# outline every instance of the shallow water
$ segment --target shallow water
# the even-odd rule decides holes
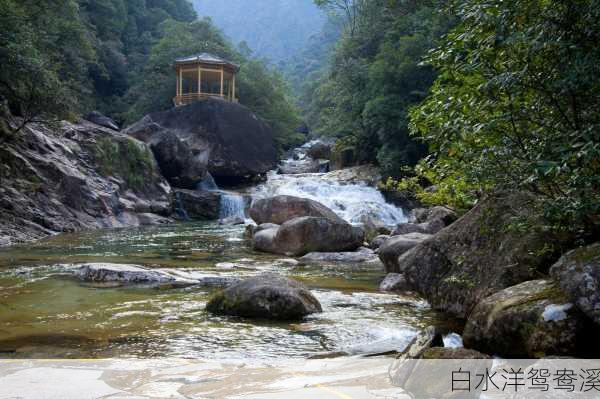
[[[243,226],[230,227],[209,223],[185,223],[176,225],[67,234],[0,252],[0,357],[147,357],[166,356],[219,359],[304,357],[323,352],[344,350],[352,353],[381,352],[403,348],[421,327],[444,322],[422,302],[411,298],[377,292],[377,284],[384,274],[380,266],[325,265],[304,267],[292,260],[252,251],[243,238]],[[73,265],[84,262],[131,263],[174,270],[183,273],[247,276],[265,272],[276,272],[306,283],[323,305],[323,313],[310,316],[298,323],[280,323],[217,317],[209,314],[203,309],[213,290],[207,288],[161,289],[138,287],[104,288],[82,282],[73,277]]]

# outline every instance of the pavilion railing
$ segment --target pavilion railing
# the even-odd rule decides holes
[[[193,102],[209,98],[219,98],[228,101],[236,103],[239,101],[235,98],[231,98],[226,95],[207,93],[186,93],[179,96],[174,97],[173,101],[175,106],[187,105]]]

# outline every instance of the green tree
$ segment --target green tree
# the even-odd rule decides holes
[[[162,38],[152,47],[150,56],[144,68],[138,75],[135,82],[126,95],[127,111],[122,117],[125,121],[132,122],[151,112],[171,108],[176,82],[176,78],[172,66],[175,59],[184,56],[206,52],[211,53],[232,61],[241,65],[241,69],[238,75],[238,92],[241,103],[249,108],[269,123],[275,131],[277,140],[282,150],[301,143],[302,137],[294,132],[300,123],[297,111],[289,97],[287,87],[280,74],[268,68],[264,62],[247,58],[236,51],[213,24],[208,17],[191,23],[186,23],[169,20],[164,23]]]
[[[71,0],[18,0],[0,0],[0,66],[0,95],[6,98],[13,113],[23,118],[18,130],[27,123],[42,120],[50,120],[68,117],[70,112],[85,109],[91,91],[87,71],[88,64],[92,62],[95,56],[93,49],[86,36],[86,29],[81,20],[77,3]]]
[[[453,3],[453,10],[460,19],[460,23],[429,58],[429,63],[439,70],[440,75],[427,101],[412,113],[414,131],[428,142],[433,155],[426,167],[435,183],[463,186],[467,192],[456,192],[455,195],[472,195],[477,190],[500,188],[528,190],[536,194],[542,201],[546,215],[560,228],[579,229],[581,233],[597,232],[600,219],[600,81],[600,2],[596,0],[540,0],[518,1],[488,0],[461,0]]]
[[[335,49],[329,75],[315,84],[312,99],[307,108],[307,119],[316,134],[337,136],[355,144],[358,162],[379,162],[385,176],[403,176],[407,166],[415,165],[426,153],[426,147],[416,142],[409,134],[409,109],[425,98],[436,76],[432,67],[421,64],[422,59],[436,44],[440,36],[450,27],[451,19],[438,11],[440,2],[432,0],[426,1],[409,0],[405,1],[373,0],[366,2],[319,1],[322,6],[342,9],[347,14],[357,13],[353,30],[348,28]],[[347,7],[353,7],[349,12]]]

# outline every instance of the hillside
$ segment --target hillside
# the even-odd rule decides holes
[[[198,15],[211,17],[216,26],[223,30],[235,44],[245,41],[257,57],[266,58],[276,63],[287,60],[301,51],[305,46],[310,36],[319,31],[325,22],[325,14],[315,6],[312,0],[259,0],[251,2],[243,0],[192,0]]]

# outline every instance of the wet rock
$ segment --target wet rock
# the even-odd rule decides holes
[[[412,223],[401,223],[396,226],[391,233],[392,237],[393,236],[403,235],[413,233],[427,234],[432,235],[437,233],[443,229],[446,225],[440,220],[433,220],[433,221],[416,224]]]
[[[429,348],[424,351],[422,355],[422,359],[487,359],[491,359],[491,356],[485,354],[472,349],[460,348],[435,347],[433,348]]]
[[[420,331],[406,348],[401,352],[400,356],[409,359],[416,359],[421,358],[424,352],[431,347],[443,347],[443,338],[437,329],[433,326],[429,326],[424,330]]]
[[[396,191],[398,190],[381,190],[382,193],[387,202],[391,203],[405,210],[409,210],[422,207],[422,203],[417,199],[412,191],[406,190]]]
[[[163,285],[186,286],[197,284],[195,281],[179,278],[160,271],[150,269],[136,265],[120,264],[98,263],[83,264],[74,274],[84,281],[98,283],[142,284],[147,285]]]
[[[284,223],[278,229],[272,242],[273,248],[275,253],[284,254],[294,256],[302,256],[311,252],[333,252],[352,251],[362,246],[364,239],[364,232],[361,228],[352,226],[344,221],[338,221],[321,217],[299,217]]]
[[[227,315],[251,318],[257,318],[281,320],[298,320],[310,314],[322,311],[320,303],[305,286],[295,281],[276,276],[268,275],[251,278],[232,285],[214,296],[208,303],[206,308],[209,312],[220,315]]]
[[[317,141],[310,142],[308,147],[306,150],[307,155],[313,159],[317,160],[318,159],[330,159],[331,155],[331,151],[333,144],[324,142],[319,140],[315,140]]]
[[[294,174],[315,173],[319,173],[321,170],[321,164],[318,160],[308,159],[304,159],[300,160],[284,160],[278,167],[278,174]]]
[[[360,222],[365,231],[367,239],[381,235],[390,235],[391,231],[390,227],[385,224],[378,215],[372,214],[365,214],[360,217]]]
[[[252,238],[253,249],[259,251],[271,253],[280,253],[277,247],[275,242],[279,227],[274,227],[261,230],[255,232]]]
[[[439,220],[443,222],[444,226],[448,226],[457,220],[458,217],[455,211],[446,207],[438,206],[429,209],[425,221],[431,223]]]
[[[83,120],[78,123],[63,122],[50,125],[31,123],[22,129],[17,140],[9,140],[0,147],[0,174],[2,178],[0,193],[0,236],[7,237],[11,244],[38,239],[52,234],[90,229],[135,226],[146,223],[164,222],[171,213],[171,188],[162,176],[150,149],[143,143],[117,131]],[[158,217],[149,217],[150,212]]]
[[[108,128],[117,131],[121,130],[120,129],[117,123],[113,120],[97,111],[93,111],[84,118],[88,121],[100,126]]]
[[[207,158],[202,154],[194,153],[187,142],[173,134],[163,133],[155,137],[150,141],[150,145],[162,173],[172,186],[191,190],[195,190],[207,177]]]
[[[469,317],[462,338],[466,347],[510,358],[536,358],[555,355],[584,355],[590,357],[599,350],[594,349],[594,343],[589,339],[594,333],[585,317],[569,300],[565,293],[550,280],[532,280],[504,289],[482,300],[475,308]]]
[[[405,278],[402,274],[398,273],[388,273],[382,282],[381,282],[379,287],[380,291],[389,292],[401,292],[410,291],[410,287]]]
[[[596,243],[587,247],[579,248],[569,252],[560,258],[558,262],[553,265],[550,270],[550,274],[553,278],[568,295],[579,309],[598,324],[600,324],[600,243]]]
[[[381,172],[379,168],[373,165],[361,165],[332,171],[324,175],[322,179],[330,180],[344,184],[360,184],[362,183],[371,186],[376,186],[381,179]]]
[[[302,256],[299,260],[301,264],[326,263],[362,263],[378,261],[377,255],[371,250],[367,248],[361,248],[357,251],[353,252],[312,252]]]
[[[424,223],[426,220],[429,213],[430,208],[429,208],[417,207],[419,208],[412,209],[409,215],[409,221],[412,223]]]
[[[249,213],[251,218],[258,224],[269,223],[282,224],[294,218],[306,216],[327,218],[333,221],[343,222],[343,220],[328,208],[320,203],[310,199],[284,195],[257,200],[252,203]]]
[[[264,223],[257,226],[256,225],[255,232],[259,232],[268,229],[277,228],[281,227],[277,224],[271,223]]]
[[[405,253],[397,261],[411,286],[428,300],[435,309],[446,311],[461,318],[466,318],[478,302],[496,292],[524,281],[535,279],[541,273],[545,273],[557,257],[552,248],[559,248],[561,241],[550,233],[532,228],[525,231],[509,228],[514,221],[525,217],[534,218],[535,199],[526,193],[507,192],[484,198],[469,212],[458,220],[435,235]],[[543,226],[544,221],[532,224]]]
[[[376,250],[381,247],[381,245],[387,241],[391,237],[388,235],[378,235],[370,241],[369,246],[371,249]]]
[[[235,216],[231,216],[231,217],[224,218],[219,220],[219,224],[222,225],[241,225],[245,223],[245,221],[243,218]]]
[[[195,220],[219,220],[221,194],[217,192],[211,191],[187,190],[183,189],[176,189],[174,192],[175,203],[187,218]]]
[[[387,272],[390,273],[395,273],[402,272],[403,267],[399,262],[399,256],[400,256],[414,247],[431,237],[431,235],[419,233],[410,233],[405,235],[393,236],[384,242],[380,247],[378,253],[379,257],[383,263]]]

